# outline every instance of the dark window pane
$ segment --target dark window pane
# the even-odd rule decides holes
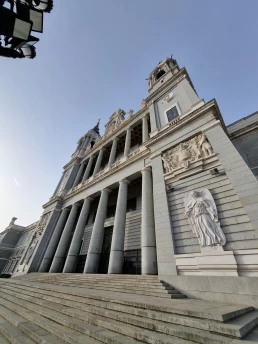
[[[132,198],[134,199],[129,199],[127,202],[127,212],[133,211],[136,210],[136,198]]]
[[[107,213],[106,218],[110,218],[115,216],[116,206],[117,205],[112,205],[114,206],[109,206],[107,209]]]
[[[176,106],[173,107],[169,110],[168,110],[166,114],[167,114],[167,117],[169,122],[173,120],[177,117],[179,116],[179,114]]]

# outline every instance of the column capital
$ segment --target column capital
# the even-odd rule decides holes
[[[129,185],[131,182],[127,179],[123,179],[119,181],[119,185],[121,183],[125,183]]]
[[[125,130],[129,131],[133,131],[134,130],[130,127]]]
[[[86,200],[93,201],[95,199],[93,198],[94,197],[88,196],[84,198],[84,202]]]
[[[104,188],[101,190],[101,194],[103,191],[107,191],[109,193],[113,190],[108,188]]]
[[[62,211],[66,211],[66,212],[70,210],[71,209],[67,207],[60,210]]]
[[[145,167],[141,170],[141,174],[142,173],[146,171],[150,171],[151,172],[152,171],[152,167],[151,166],[147,166]]]

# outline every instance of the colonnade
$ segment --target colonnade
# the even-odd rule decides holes
[[[81,182],[83,182],[89,178],[91,170],[92,170],[94,161],[95,161],[95,164],[92,175],[96,175],[100,170],[104,152],[105,149],[102,147],[96,154],[91,156],[88,160],[82,162],[80,165],[72,186],[73,187],[77,186]],[[142,143],[146,142],[149,138],[148,120],[147,115],[142,118]],[[128,128],[126,131],[126,136],[124,150],[124,157],[127,157],[129,155],[131,146],[131,136],[132,128]],[[109,167],[115,162],[118,140],[118,138],[114,138],[111,149],[108,162]]]
[[[89,213],[92,197],[86,197],[83,201],[82,208],[78,202],[74,203],[71,207],[63,209],[61,213],[40,266],[39,272],[62,272],[66,273],[74,271],[76,266],[79,255],[85,227]],[[142,274],[157,274],[156,244],[154,218],[152,172],[151,167],[145,167],[142,171],[142,212],[141,239],[142,261]],[[108,269],[108,274],[121,274],[123,271],[124,255],[124,246],[127,202],[128,188],[130,181],[126,179],[122,179],[119,183],[118,195],[114,223],[109,264]],[[104,227],[107,211],[109,195],[112,190],[108,188],[104,188],[101,193],[91,237],[85,265],[84,269],[84,273],[97,273],[99,261],[101,253],[105,227]]]

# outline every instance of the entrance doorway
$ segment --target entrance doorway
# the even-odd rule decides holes
[[[106,274],[108,273],[108,269],[110,254],[112,238],[113,230],[113,226],[105,228],[103,241],[101,255],[100,253],[100,258],[99,262],[98,271],[99,274]]]

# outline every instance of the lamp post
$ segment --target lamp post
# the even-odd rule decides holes
[[[53,8],[53,0],[0,0],[0,56],[16,58],[34,58],[36,55],[36,50],[34,46],[39,40],[38,38],[31,35],[31,31],[42,33],[43,31],[43,24],[44,12],[50,12]],[[9,3],[10,8],[6,7]]]

